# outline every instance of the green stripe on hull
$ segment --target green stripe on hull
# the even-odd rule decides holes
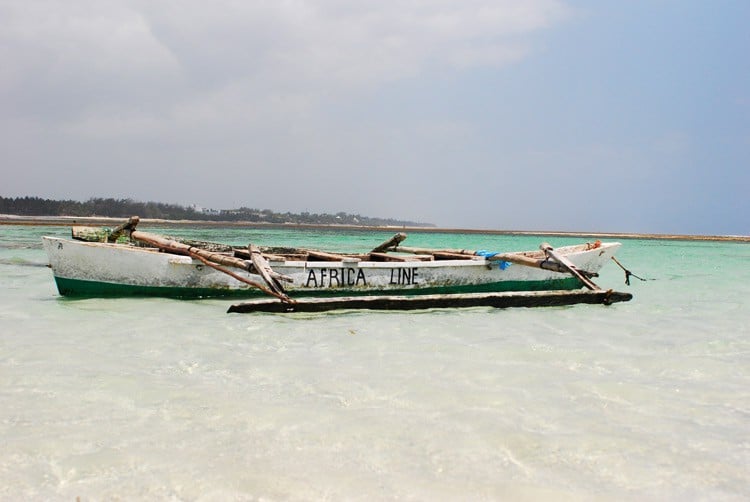
[[[259,290],[204,288],[165,287],[121,284],[55,277],[56,284],[59,292],[62,296],[87,298],[102,297],[159,297],[183,299],[191,299],[217,297],[225,297],[244,298],[261,296],[263,295]]]
[[[252,298],[266,295],[257,289],[203,288],[144,286],[111,283],[54,277],[59,292],[62,296],[88,298],[99,297],[161,297],[182,299],[213,298]],[[347,296],[363,296],[380,294],[401,295],[478,293],[487,292],[567,290],[579,289],[582,285],[577,278],[569,278],[541,281],[507,281],[473,285],[451,286],[438,286],[415,289],[355,290],[330,288],[288,291],[291,297],[324,297]]]

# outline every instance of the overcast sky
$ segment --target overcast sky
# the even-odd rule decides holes
[[[750,2],[742,0],[403,0],[397,1],[303,0],[171,0],[0,0],[0,195],[85,200],[91,197],[129,198],[223,209],[244,206],[279,211],[344,212],[431,222],[443,227],[750,235]]]

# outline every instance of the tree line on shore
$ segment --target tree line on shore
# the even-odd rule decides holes
[[[430,224],[384,218],[377,218],[339,212],[335,214],[301,212],[303,213],[277,212],[267,209],[262,210],[244,207],[238,209],[208,210],[180,205],[154,202],[141,202],[130,199],[98,198],[91,198],[84,202],[72,200],[53,200],[36,197],[22,197],[8,198],[0,196],[0,214],[9,214],[23,216],[30,216],[121,217],[125,218],[135,215],[145,218],[174,220],[217,221],[236,222],[240,221],[256,223],[330,224],[374,226],[434,226]]]

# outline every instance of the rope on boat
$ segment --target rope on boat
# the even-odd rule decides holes
[[[474,253],[477,256],[481,256],[487,259],[491,258],[501,253],[498,252],[494,252],[483,250],[479,250]],[[505,270],[512,264],[506,261],[498,260],[498,266],[500,270]]]
[[[630,278],[631,276],[636,278],[642,281],[646,281],[647,279],[642,278],[636,275],[629,270],[624,267],[614,256],[611,256],[612,260],[625,272],[625,283],[626,285],[630,285]]]

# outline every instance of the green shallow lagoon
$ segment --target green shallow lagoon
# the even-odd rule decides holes
[[[741,243],[693,241],[624,240],[618,259],[634,273],[652,280],[624,285],[624,273],[613,264],[602,270],[599,285],[633,293],[633,301],[608,307],[588,305],[540,309],[488,309],[272,315],[227,315],[228,300],[106,299],[67,300],[58,296],[39,238],[43,235],[67,236],[65,227],[0,227],[0,466],[0,498],[9,499],[343,500],[404,499],[429,500],[501,499],[522,500],[744,500],[750,496],[750,321],[750,245]],[[156,232],[247,245],[309,246],[332,251],[368,250],[394,233],[385,232],[178,227]],[[574,238],[464,234],[415,233],[406,240],[411,246],[506,250],[534,249],[544,240],[557,247],[581,241]]]

